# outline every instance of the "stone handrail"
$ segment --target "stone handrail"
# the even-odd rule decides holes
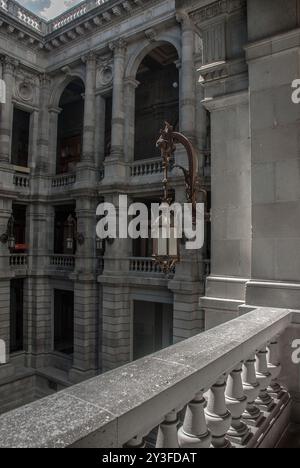
[[[64,187],[68,186],[73,185],[76,183],[76,173],[69,173],[67,174],[59,174],[52,178],[51,184],[52,188],[57,188]]]
[[[150,175],[157,174],[161,174],[163,170],[162,167],[162,159],[160,158],[151,158],[153,159],[148,159],[134,162],[131,167],[131,176],[134,177]]]
[[[70,270],[74,269],[75,265],[75,256],[73,255],[60,255],[56,254],[58,255],[52,255],[50,258],[50,266],[55,267],[61,269]]]
[[[47,29],[47,22],[20,5],[19,3],[12,0],[0,0],[0,10],[2,9],[7,13],[13,16],[21,22],[22,22],[37,32],[41,34],[45,33]]]
[[[16,187],[25,188],[29,188],[30,184],[30,179],[29,175],[19,174],[15,174],[13,180],[13,182]]]
[[[142,257],[131,257],[130,260],[129,264],[129,268],[131,272],[146,273],[162,274],[162,271],[159,265],[155,263],[154,259],[150,257],[146,258]]]
[[[21,266],[27,266],[28,262],[28,255],[26,254],[11,254],[10,259],[10,266],[16,267]]]
[[[111,0],[86,0],[77,5],[72,8],[67,10],[67,11],[50,22],[48,31],[50,32],[55,31],[63,27],[68,24],[84,15],[91,10],[106,3]]]
[[[152,355],[11,412],[0,416],[0,447],[88,447],[103,448],[144,446],[143,438],[158,426],[156,448],[189,448],[230,447],[235,444],[259,446],[262,437],[277,420],[274,411],[282,412],[290,395],[276,382],[281,370],[278,354],[277,338],[292,322],[294,312],[284,309],[261,308],[220,326]],[[184,408],[185,412],[184,422],[178,432],[179,420],[177,414]],[[252,423],[256,430],[251,430]]]

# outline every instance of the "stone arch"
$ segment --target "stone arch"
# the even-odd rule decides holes
[[[71,82],[77,79],[80,79],[83,83],[85,87],[85,77],[83,73],[75,73],[71,72],[57,80],[55,80],[50,96],[50,107],[59,107],[59,103],[62,95],[64,91]]]
[[[168,44],[173,45],[177,52],[180,61],[181,58],[181,45],[180,38],[173,35],[167,34],[162,34],[152,41],[145,40],[138,45],[135,50],[132,54],[129,60],[127,65],[125,74],[125,78],[135,78],[137,74],[140,65],[143,60],[150,52],[158,47]]]

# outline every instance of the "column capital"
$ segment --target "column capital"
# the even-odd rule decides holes
[[[114,54],[123,55],[121,56],[125,55],[125,54],[127,47],[127,42],[122,38],[119,39],[110,43],[109,46],[110,50],[114,52]]]
[[[183,31],[194,31],[194,25],[191,19],[188,14],[184,11],[181,10],[176,13],[176,20],[181,26]]]
[[[38,75],[39,82],[41,87],[49,87],[51,83],[51,79],[49,75],[45,73]]]
[[[12,75],[17,67],[20,65],[20,62],[17,60],[8,56],[3,56],[1,60],[2,66],[3,64],[4,73],[7,73]]]
[[[97,54],[93,51],[91,51],[81,57],[82,62],[87,65],[91,64],[96,65],[97,58]]]

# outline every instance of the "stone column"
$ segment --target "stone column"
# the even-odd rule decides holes
[[[178,12],[176,18],[181,25],[182,33],[182,46],[181,69],[180,98],[180,131],[193,141],[195,140],[196,105],[196,91],[195,68],[194,53],[195,55],[195,32],[191,21],[188,15],[183,12]]]
[[[93,376],[97,373],[98,365],[98,345],[97,341],[99,334],[99,322],[98,317],[99,298],[98,287],[96,279],[95,229],[96,225],[96,199],[90,198],[85,194],[82,198],[77,199],[76,205],[77,225],[77,233],[83,235],[84,241],[83,245],[77,244],[76,265],[76,270],[74,276],[74,348],[73,367],[69,375],[70,380],[75,383]]]
[[[125,132],[125,161],[131,163],[134,159],[135,133],[135,115],[136,89],[140,83],[133,78],[128,78],[125,82],[125,95],[126,109]]]
[[[10,341],[10,273],[9,260],[10,254],[8,249],[8,245],[0,242],[0,339],[4,340],[6,344],[7,359],[9,357]],[[7,224],[12,212],[12,201],[3,197],[0,201],[0,235],[4,234],[7,229]]]
[[[94,145],[95,133],[96,111],[96,100],[95,96],[96,78],[96,55],[92,52],[83,58],[83,60],[86,65],[86,75],[85,92],[84,115],[83,141],[82,162],[94,163]]]
[[[13,60],[8,57],[4,57],[2,64],[3,74],[3,79],[6,85],[6,102],[0,106],[0,162],[10,163],[11,142],[12,122],[12,108],[13,110],[12,101],[13,88],[14,74],[14,69],[17,63],[17,62]]]
[[[49,172],[54,175],[57,169],[57,143],[58,121],[58,117],[62,109],[57,107],[52,107],[48,109],[50,114],[49,129],[49,154],[48,158],[49,164]]]
[[[36,172],[45,175],[49,172],[49,160],[48,156],[49,148],[49,110],[50,88],[50,80],[46,74],[42,74],[44,75],[40,75],[40,101],[39,122],[39,126],[37,144],[38,154],[36,164]]]
[[[27,237],[30,248],[28,262],[29,274],[24,283],[24,326],[25,348],[28,354],[28,365],[34,368],[42,367],[47,365],[46,357],[51,350],[51,291],[49,279],[45,272],[49,264],[49,247],[52,236],[53,218],[54,212],[53,207],[41,203],[28,206],[27,217]]]
[[[100,94],[96,95],[96,122],[95,129],[96,127],[95,136],[95,160],[97,168],[102,168],[105,157],[105,124],[106,106],[106,102],[105,97]]]
[[[110,48],[114,53],[113,87],[113,97],[112,120],[112,133],[111,156],[112,157],[118,160],[122,160],[124,151],[124,127],[125,123],[124,104],[124,78],[125,68],[126,42],[122,39],[120,39],[110,44]]]

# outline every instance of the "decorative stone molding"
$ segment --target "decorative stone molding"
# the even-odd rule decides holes
[[[149,29],[145,31],[145,35],[149,42],[151,43],[156,41],[157,39],[157,33],[155,29],[151,28],[152,29]]]
[[[99,69],[97,73],[97,77],[96,81],[97,87],[104,87],[109,85],[112,84],[113,78],[113,67],[112,63],[106,63]]]
[[[28,102],[32,102],[34,93],[32,85],[28,80],[24,80],[17,84],[16,89],[16,95],[23,101]]]
[[[196,24],[205,22],[213,19],[221,15],[230,14],[236,11],[241,9],[246,8],[247,2],[246,0],[219,0],[212,4],[206,6],[202,8],[198,9],[190,15],[192,19]]]

